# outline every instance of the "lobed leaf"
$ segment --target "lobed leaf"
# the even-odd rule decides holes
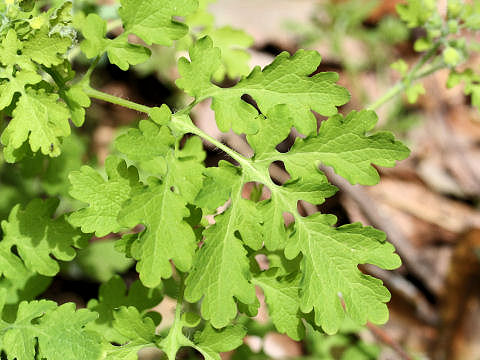
[[[174,40],[179,39],[185,35],[188,30],[187,26],[173,19],[176,16],[185,16],[194,12],[199,4],[196,0],[177,0],[174,2],[167,0],[120,0],[121,5],[119,13],[124,25],[125,32],[137,35],[149,45],[156,44],[170,46]]]
[[[37,353],[39,357],[54,360],[93,360],[101,358],[101,342],[98,334],[85,330],[85,325],[94,320],[97,315],[86,309],[75,310],[75,304],[67,303],[58,307],[54,302],[45,300],[25,302],[20,303],[15,321],[11,324],[0,319],[0,347],[6,354],[7,360],[28,360],[36,358]]]
[[[4,235],[4,239],[0,242],[0,246],[6,253],[7,261],[19,263],[11,257],[11,250],[14,246],[27,268],[47,276],[53,276],[57,274],[60,268],[58,263],[55,259],[66,261],[72,260],[75,256],[75,248],[85,247],[87,238],[67,222],[64,215],[55,219],[51,218],[58,205],[58,199],[49,199],[45,201],[34,199],[23,209],[18,205],[13,208],[7,220],[3,220],[1,224]]]
[[[211,82],[212,77],[221,65],[221,51],[213,46],[212,40],[207,36],[197,41],[190,51],[190,62],[185,58],[180,59],[178,66],[181,78],[176,81],[177,85],[199,101],[212,97],[212,108],[215,112],[217,124],[220,130],[227,131],[231,128],[238,133],[252,134],[258,130],[257,120],[258,112],[255,107],[241,99],[244,94],[250,95],[256,102],[262,114],[267,114],[276,106],[281,104],[286,107],[286,113],[291,122],[301,133],[308,135],[316,130],[316,120],[311,110],[327,116],[337,112],[337,107],[346,103],[349,99],[349,94],[345,89],[335,84],[338,79],[338,75],[334,73],[320,73],[310,76],[317,69],[321,59],[317,52],[300,50],[292,56],[285,52],[277,56],[273,63],[261,70],[258,66],[246,77],[241,79],[236,85],[230,88],[220,88]]]
[[[80,171],[72,172],[69,177],[72,187],[69,195],[90,205],[72,213],[68,219],[76,226],[80,226],[84,233],[90,233],[94,232],[98,236],[104,236],[112,232],[119,232],[123,227],[117,220],[119,212],[122,208],[123,204],[133,193],[141,188],[136,168],[127,166],[125,161],[113,156],[109,156],[105,163],[105,168],[108,179],[106,180],[92,168],[87,166],[83,166]]]

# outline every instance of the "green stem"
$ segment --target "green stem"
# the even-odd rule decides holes
[[[405,81],[399,81],[393,86],[381,97],[373,103],[365,107],[370,110],[376,110],[384,104],[402,92],[408,87]],[[411,82],[415,81],[430,75],[435,72],[446,67],[445,63],[442,62],[436,65],[433,65],[421,71],[411,78]]]
[[[388,91],[381,97],[373,103],[367,106],[367,109],[372,110],[376,110],[384,104],[390,100],[403,91],[406,87],[403,81],[399,81]]]
[[[102,92],[87,86],[84,90],[86,94],[90,97],[107,102],[111,103],[143,113],[149,114],[152,108],[148,106],[142,105],[125,99],[109,94]]]
[[[422,66],[426,64],[427,61],[431,59],[432,56],[434,56],[441,44],[440,40],[433,45],[431,49],[426,52],[420,59],[417,63],[411,70],[410,72],[404,80],[407,86],[410,86],[411,82],[414,78],[416,74]]]
[[[183,305],[184,298],[185,284],[184,276],[182,274],[178,274],[180,275],[180,279],[179,292],[177,296],[177,303],[175,311],[175,322],[179,323],[181,319],[181,317]]]
[[[247,164],[249,160],[238,153],[203,131],[190,122],[185,121],[184,116],[175,116],[178,114],[174,114],[172,120],[175,126],[183,131],[191,133],[196,135],[200,137],[214,145],[218,148],[222,150],[239,163],[243,165]]]
[[[220,142],[197,127],[188,119],[188,114],[196,103],[194,102],[185,108],[174,114],[173,113],[172,120],[174,126],[180,130],[194,134],[209,142],[222,150],[239,163],[244,166],[250,165],[249,160],[227,146]],[[143,105],[94,89],[90,87],[86,87],[85,90],[86,94],[91,97],[97,99],[118,105],[127,108],[148,114],[149,114],[152,109],[151,107]]]
[[[367,106],[367,109],[376,110],[384,104],[402,92],[410,86],[411,86],[412,82],[427,76],[440,69],[446,67],[446,66],[443,62],[439,64],[430,66],[430,67],[421,71],[421,69],[436,53],[442,42],[438,41],[438,42],[434,44],[430,50],[426,52],[410,71],[402,80],[398,82],[389,89],[386,93],[373,103]]]
[[[90,65],[88,69],[84,75],[81,81],[85,80],[84,79],[89,81],[91,76],[91,75],[95,69],[98,64],[100,60],[100,56],[97,56],[94,60]]]

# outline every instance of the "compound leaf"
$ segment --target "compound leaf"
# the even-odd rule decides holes
[[[140,274],[140,278],[145,285],[149,287],[158,286],[162,278],[169,278],[172,274],[172,267],[169,260],[174,261],[176,267],[183,271],[187,271],[191,266],[195,250],[197,246],[194,232],[185,219],[190,215],[182,196],[174,191],[174,185],[168,175],[163,181],[153,178],[149,178],[149,185],[127,202],[119,214],[119,221],[130,228],[142,223],[146,228],[138,237],[132,248],[132,255],[138,260],[137,270]]]
[[[395,140],[392,134],[387,132],[380,132],[367,136],[366,132],[371,131],[378,119],[374,111],[365,110],[360,112],[352,111],[345,118],[338,113],[322,123],[317,136],[304,139],[298,139],[290,151],[283,160],[287,160],[291,165],[298,164],[297,171],[301,168],[299,161],[315,164],[319,162],[332,167],[336,173],[348,180],[351,184],[359,183],[363,185],[373,185],[379,182],[379,176],[372,164],[389,167],[393,166],[397,160],[402,160],[409,155],[409,150],[400,142]]]
[[[195,302],[203,298],[201,309],[203,318],[210,321],[215,328],[225,327],[237,314],[237,309],[234,298],[246,304],[251,304],[256,300],[254,287],[250,280],[249,263],[246,250],[243,246],[241,239],[236,236],[236,230],[243,230],[241,221],[238,216],[240,214],[239,207],[233,207],[215,218],[216,224],[210,227],[204,231],[205,241],[201,248],[196,255],[194,265],[186,280],[185,298],[191,302]]]

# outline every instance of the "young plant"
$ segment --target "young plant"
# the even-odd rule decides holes
[[[329,334],[337,333],[346,315],[358,324],[387,322],[390,294],[380,280],[360,272],[357,265],[369,263],[388,270],[400,267],[400,259],[381,231],[357,223],[335,227],[336,216],[328,214],[301,215],[297,208],[300,200],[319,205],[338,191],[318,168],[319,163],[329,167],[353,184],[374,185],[380,180],[375,166],[391,166],[408,156],[409,150],[388,132],[371,133],[378,118],[373,110],[353,111],[343,117],[336,109],[349,101],[349,92],[336,84],[339,75],[329,72],[315,73],[322,59],[317,52],[299,50],[293,55],[283,52],[266,68],[256,67],[231,87],[225,89],[214,82],[229,76],[244,75],[248,56],[240,47],[250,45],[249,37],[236,29],[216,28],[205,12],[207,0],[122,0],[118,13],[124,31],[116,37],[107,36],[108,23],[95,13],[72,15],[72,1],[58,1],[46,11],[43,3],[27,0],[5,0],[0,6],[0,103],[4,160],[25,170],[43,174],[42,193],[52,196],[46,199],[32,199],[25,205],[15,205],[2,224],[3,238],[0,242],[0,309],[0,348],[5,359],[136,359],[140,350],[149,346],[160,349],[172,360],[183,346],[193,348],[207,359],[220,359],[219,353],[239,347],[248,331],[243,324],[258,311],[257,286],[264,292],[270,316],[277,331],[299,340],[305,336],[305,326]],[[179,59],[177,87],[194,99],[182,109],[173,111],[164,104],[149,107],[99,91],[90,84],[91,74],[104,55],[123,71],[150,58],[152,45],[172,46],[176,40],[179,48],[189,45],[189,57]],[[91,299],[85,309],[76,310],[74,303],[58,305],[54,301],[37,299],[60,270],[59,262],[72,261],[79,249],[92,247],[87,239],[115,233],[124,235],[114,243],[117,250],[135,261],[139,279],[129,286],[117,275],[101,285],[98,299]],[[74,156],[82,146],[70,135],[72,126],[80,127],[93,98],[142,112],[146,118],[114,141],[118,155],[111,155],[105,161],[105,176]],[[193,107],[210,98],[219,130],[244,134],[255,155],[247,158],[199,129],[189,117]],[[155,329],[162,319],[152,309],[166,293],[177,300],[174,322],[169,329],[158,334]],[[213,167],[206,167],[202,140],[210,143],[224,152],[228,159]],[[56,195],[65,195],[68,171],[70,184],[69,195],[85,204],[73,211],[58,206]],[[85,57],[92,59],[90,68],[79,76],[72,69],[71,57],[78,52],[77,41]],[[245,184],[251,182],[267,187],[271,195],[266,201],[255,195],[248,199],[241,196]],[[282,184],[275,183],[269,175],[270,164],[281,161],[291,178]],[[302,134],[287,153],[275,149],[289,134],[293,127]],[[256,260],[259,254],[268,258],[269,268],[263,271]],[[328,117],[319,128],[313,112]],[[191,31],[186,24],[205,24],[203,30]],[[284,213],[290,214],[295,221],[286,227]],[[215,215],[213,224],[206,222],[205,215]],[[249,95],[254,101],[246,102],[243,95]],[[132,34],[143,41],[132,42]],[[150,174],[146,180],[138,174]]]

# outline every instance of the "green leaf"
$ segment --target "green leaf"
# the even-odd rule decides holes
[[[174,40],[179,39],[185,35],[188,30],[187,26],[173,19],[174,16],[185,16],[194,12],[199,4],[196,0],[178,0],[174,2],[167,0],[120,0],[121,6],[119,13],[124,25],[125,32],[137,35],[149,45],[156,44],[170,46]]]
[[[30,272],[26,268],[22,262],[19,257],[15,256],[6,246],[3,246],[3,240],[0,244],[0,272],[4,277],[8,279],[17,280],[30,277]]]
[[[404,77],[407,75],[408,71],[408,65],[403,59],[399,59],[390,65],[390,67],[394,70],[398,71],[401,76]]]
[[[133,193],[141,188],[138,178],[138,173],[135,167],[131,166],[127,168],[126,162],[119,158],[110,155],[105,162],[105,169],[108,179],[106,180],[95,170],[87,166],[83,166],[80,171],[72,172],[69,177],[72,187],[70,194],[74,198],[89,204],[89,206],[76,211],[71,214],[69,219],[73,225],[80,226],[84,233],[89,233],[94,232],[99,237],[104,236],[112,232],[117,232],[124,228],[117,220],[118,215],[125,201],[130,198]]]
[[[208,32],[208,36],[210,36],[213,42],[214,46],[220,48],[222,65],[213,76],[214,80],[219,81],[223,80],[226,74],[230,78],[234,79],[238,77],[247,75],[250,71],[249,61],[251,56],[245,49],[253,45],[254,39],[250,35],[246,34],[243,30],[235,29],[229,26],[225,26]]]
[[[160,148],[148,148],[136,159],[154,159],[165,153],[165,170],[161,179],[151,177],[148,181],[149,185],[132,197],[119,214],[119,221],[126,226],[132,227],[142,223],[147,228],[130,243],[132,256],[139,261],[137,266],[142,282],[147,286],[152,287],[157,286],[162,278],[169,278],[172,273],[170,259],[174,261],[176,267],[182,271],[187,271],[191,266],[194,253],[197,247],[195,233],[187,221],[190,213],[187,203],[192,203],[201,187],[203,176],[205,154],[200,138],[191,138],[186,141],[182,149],[167,148],[171,143],[169,132],[163,132],[167,135]],[[143,146],[141,139],[147,135],[147,125],[153,131],[163,131],[151,122],[143,122],[139,131],[133,129],[121,139],[120,147],[126,151],[132,151],[127,149],[129,143],[132,150]],[[159,117],[157,121],[162,122]]]
[[[74,133],[72,135],[64,139],[62,146],[62,152],[59,157],[49,159],[44,173],[41,180],[42,186],[48,195],[53,196],[57,195],[68,196],[68,191],[70,187],[68,177],[71,172],[80,168],[83,163],[82,158],[86,151],[86,146],[80,137]]]
[[[23,43],[18,39],[17,34],[14,29],[10,29],[7,33],[0,46],[0,62],[4,65],[8,67],[19,66],[21,69],[29,71],[36,71],[36,67],[33,63],[31,58],[23,55],[21,51],[23,48]]]
[[[68,88],[69,89],[63,93],[62,91],[60,94],[65,101],[70,110],[72,122],[77,126],[81,126],[85,120],[85,108],[89,107],[91,103],[90,99],[84,92],[82,83],[78,83]]]
[[[458,50],[452,47],[448,47],[444,49],[443,54],[443,58],[446,64],[451,66],[455,66],[458,65],[461,59],[461,55]]]
[[[367,135],[368,131],[372,130],[378,119],[374,111],[364,110],[359,112],[353,111],[344,117],[338,113],[322,123],[317,136],[304,139],[298,139],[288,153],[278,158],[293,165],[298,163],[298,161],[316,163],[320,162],[333,168],[335,172],[343,177],[353,184],[358,183],[365,185],[375,185],[379,180],[378,173],[372,164],[380,166],[393,167],[396,161],[406,158],[409,154],[409,150],[400,142],[395,140],[392,134],[387,132],[378,132],[372,135]]]
[[[186,280],[185,299],[190,302],[196,302],[203,297],[201,309],[202,317],[210,321],[215,328],[225,327],[237,315],[237,309],[234,298],[245,304],[251,304],[256,300],[254,287],[250,280],[249,263],[246,250],[243,246],[241,238],[237,237],[236,232],[243,234],[252,230],[249,223],[242,221],[243,216],[249,214],[244,212],[252,209],[242,208],[242,204],[247,200],[234,199],[234,206],[222,214],[215,217],[216,224],[204,230],[205,241],[201,248],[196,254],[194,265]],[[234,185],[233,194],[239,193],[238,185]]]
[[[158,337],[155,333],[155,323],[148,317],[142,317],[136,307],[127,307],[123,306],[114,312],[115,320],[113,324],[116,331],[123,336],[126,340],[119,345],[112,345],[107,348],[106,353],[106,360],[138,360],[138,351],[146,347],[156,347],[155,343]]]
[[[480,109],[480,75],[476,73],[471,69],[467,68],[462,72],[457,72],[452,70],[449,75],[447,82],[447,87],[450,88],[458,85],[462,82],[465,82],[464,93],[471,96],[472,105]]]
[[[8,252],[4,249],[0,249],[0,274],[3,273],[4,277],[0,279],[0,292],[5,291],[5,304],[17,306],[19,302],[25,300],[29,301],[34,299],[45,291],[51,283],[52,279],[41,275],[33,271],[26,269],[20,259],[12,253]]]
[[[139,162],[140,166],[150,173],[154,174],[163,175],[166,170],[166,166],[164,158],[171,150],[175,143],[175,139],[167,126],[162,126],[170,121],[171,113],[167,106],[165,105],[152,112],[152,120],[141,120],[138,125],[138,129],[131,129],[126,133],[118,137],[115,141],[115,146],[117,150],[128,156],[130,160]]]
[[[194,340],[199,350],[206,360],[221,360],[219,353],[224,352],[230,351],[242,345],[245,336],[248,331],[240,325],[233,325],[220,330],[215,329],[210,324],[206,324],[205,328],[200,332],[195,333]]]
[[[60,138],[70,134],[70,126],[68,121],[69,115],[68,110],[64,104],[58,101],[59,97],[55,94],[50,94],[42,90],[27,89],[19,99],[14,110],[12,119],[1,136],[1,140],[8,150],[14,150],[20,148],[27,139],[33,152],[40,150],[43,154],[55,157],[60,154]]]
[[[285,333],[291,338],[298,341],[304,337],[305,329],[302,321],[300,311],[299,285],[301,276],[298,273],[288,277],[276,278],[277,270],[273,268],[264,272],[254,278],[253,282],[262,288],[269,310],[269,314],[275,326],[280,333]]]
[[[246,75],[250,72],[249,59],[250,61],[250,55],[246,49],[253,45],[254,40],[250,35],[239,29],[235,29],[229,26],[216,27],[213,15],[209,12],[207,7],[211,1],[199,1],[199,5],[196,12],[185,17],[185,23],[189,26],[190,30],[189,34],[177,41],[175,46],[177,50],[183,51],[188,50],[197,39],[208,36],[212,39],[214,46],[221,50],[221,64],[219,68],[213,76],[214,81],[221,82],[227,76],[233,79]]]
[[[197,41],[190,51],[190,62],[185,58],[181,58],[178,65],[181,78],[176,81],[177,85],[199,101],[212,97],[212,108],[215,112],[218,127],[223,131],[228,131],[231,127],[234,132],[252,134],[258,130],[257,120],[258,114],[256,108],[241,99],[244,94],[250,95],[256,102],[261,112],[265,115],[277,105],[284,103],[289,120],[301,133],[308,135],[316,130],[316,120],[311,110],[327,116],[338,112],[336,107],[346,103],[349,99],[349,94],[345,89],[335,84],[338,79],[337,73],[319,73],[309,77],[317,68],[320,63],[320,55],[314,51],[305,51],[301,50],[291,57],[286,51],[277,56],[274,62],[262,70],[258,66],[246,77],[241,79],[239,83],[230,88],[221,88],[211,83],[211,78],[218,70],[221,65],[221,52],[219,48],[214,48],[210,37],[205,37]]]
[[[166,337],[159,343],[159,347],[164,351],[170,360],[174,360],[179,349],[185,346],[194,348],[201,353],[206,360],[221,360],[219,353],[229,351],[234,349],[242,344],[242,340],[246,334],[246,330],[240,325],[235,325],[226,327],[220,330],[213,328],[210,323],[205,324],[204,330],[195,333],[193,341],[183,333],[183,328],[192,328],[197,326],[200,320],[196,314],[188,313],[183,313],[180,318],[176,318]]]
[[[66,54],[67,50],[72,44],[72,39],[68,37],[62,37],[57,34],[49,34],[49,29],[46,27],[42,27],[42,29],[38,31],[30,38],[25,43],[23,47],[22,54],[26,57],[41,65],[48,67],[61,64],[64,60],[64,55]]]
[[[413,103],[415,103],[420,95],[425,94],[425,90],[424,86],[420,83],[415,83],[407,88],[405,91],[407,98],[408,102],[412,104]]]
[[[54,360],[90,360],[101,359],[101,347],[99,335],[85,330],[85,325],[94,320],[98,315],[86,309],[75,310],[75,304],[67,303],[57,307],[54,302],[45,300],[40,301],[24,302],[20,303],[16,318],[13,324],[0,320],[0,346],[6,354],[8,360],[30,360],[38,357]]]
[[[132,259],[127,258],[125,255],[114,249],[114,241],[107,241],[96,241],[92,243],[86,248],[78,252],[77,261],[80,266],[86,275],[95,280],[101,282],[106,282],[114,275],[118,273],[123,273],[131,267],[133,263]]]
[[[79,26],[85,38],[81,45],[82,50],[88,58],[94,58],[106,52],[111,63],[116,65],[123,70],[128,70],[129,66],[139,64],[147,60],[151,54],[150,50],[142,46],[129,43],[126,32],[114,39],[106,39],[107,30],[105,21],[96,14],[93,13],[88,15],[84,21],[80,21]]]
[[[396,6],[397,13],[403,21],[407,23],[407,26],[411,28],[423,26],[430,18],[434,14],[437,5],[435,0],[410,0],[405,4],[401,3]]]
[[[59,203],[58,199],[50,199],[43,201],[39,199],[32,200],[23,210],[19,204],[13,208],[8,218],[8,221],[3,220],[1,224],[4,234],[4,239],[0,243],[1,248],[9,253],[14,245],[19,255],[23,260],[27,268],[47,276],[53,276],[57,274],[59,270],[59,266],[56,259],[66,261],[72,260],[76,256],[75,248],[85,247],[87,238],[69,224],[63,215],[55,219],[51,219]]]
[[[143,283],[149,287],[158,286],[162,278],[169,278],[172,274],[172,268],[170,260],[174,261],[176,267],[182,271],[188,271],[191,266],[195,250],[197,246],[194,232],[185,220],[189,215],[185,200],[173,190],[175,185],[168,174],[164,181],[150,177],[148,186],[128,201],[119,214],[119,221],[126,226],[132,227],[142,223],[146,227],[132,246],[132,255],[138,260],[137,270]]]
[[[195,204],[206,210],[207,213],[212,214],[219,207],[225,204],[230,197],[232,189],[231,185],[237,181],[238,175],[238,169],[228,162],[221,160],[218,165],[218,167],[212,167],[206,168],[204,172],[205,178],[201,189],[195,199]]]
[[[385,235],[381,231],[368,227],[362,227],[360,223],[345,225],[338,228],[331,227],[336,221],[335,216],[316,214],[302,220],[296,227],[296,231],[286,248],[286,257],[292,259],[302,252],[303,256],[302,268],[303,276],[301,283],[301,311],[305,313],[315,310],[315,322],[329,334],[335,333],[340,326],[344,317],[340,296],[345,303],[345,310],[353,320],[364,325],[367,321],[380,324],[385,322],[388,318],[388,310],[385,304],[390,298],[390,294],[379,279],[364,274],[358,269],[358,265],[368,263],[387,269],[397,268],[401,264],[400,259],[394,252],[393,246],[385,240]]]
[[[159,304],[163,298],[159,288],[150,289],[145,287],[138,280],[132,283],[128,290],[122,278],[116,275],[107,282],[103,283],[100,287],[98,300],[94,299],[90,300],[87,305],[88,309],[97,312],[99,315],[98,319],[88,325],[89,329],[97,332],[103,334],[104,338],[111,342],[122,343],[129,339],[114,326],[115,310],[121,307],[129,307],[134,306],[136,310],[144,314],[150,309]]]
[[[0,79],[7,79],[7,81],[0,82],[0,110],[4,109],[10,105],[13,99],[15,94],[21,94],[25,92],[26,85],[31,85],[39,83],[42,79],[42,77],[36,73],[32,71],[25,70],[21,70],[15,73],[15,77],[12,73],[12,69],[0,69]]]

